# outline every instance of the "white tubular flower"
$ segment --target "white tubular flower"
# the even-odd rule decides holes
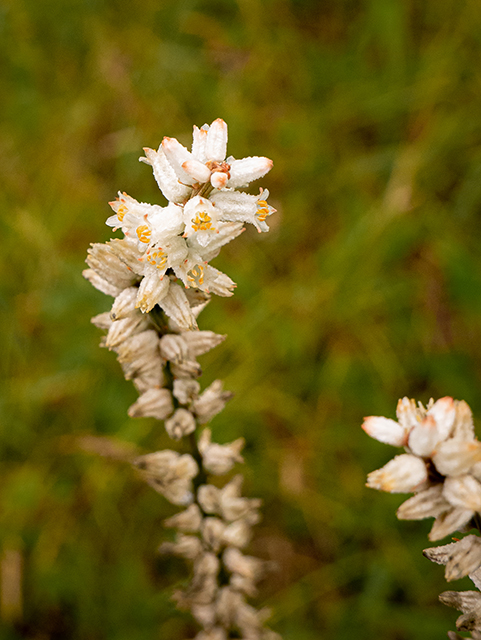
[[[261,188],[260,192],[257,196],[236,191],[232,189],[215,192],[209,198],[219,211],[220,220],[228,222],[246,222],[254,225],[258,232],[265,232],[270,231],[265,219],[277,211],[266,202],[270,192]]]
[[[396,457],[380,469],[372,472],[368,476],[367,486],[373,488],[393,493],[408,493],[420,488],[428,478],[427,468],[423,460],[413,455],[407,454],[403,454]]]

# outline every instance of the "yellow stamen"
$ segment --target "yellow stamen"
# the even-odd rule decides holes
[[[146,256],[148,262],[159,269],[165,268],[167,261],[167,256],[162,249],[156,249],[152,251],[147,251]]]
[[[143,242],[144,243],[148,243],[150,240],[151,235],[151,231],[148,226],[149,225],[142,225],[138,227],[137,227],[136,231],[139,241]]]
[[[187,279],[191,285],[191,286],[196,287],[203,284],[204,280],[204,267],[201,265],[197,265],[191,269],[187,274]]]
[[[196,231],[203,231],[207,230],[212,229],[212,225],[210,216],[205,212],[200,212],[192,222],[192,228]]]
[[[258,209],[256,213],[256,217],[261,221],[265,221],[266,217],[270,216],[269,212],[269,208],[266,201],[257,201]]]
[[[124,217],[125,213],[127,213],[128,209],[124,204],[121,204],[117,212],[117,216],[120,222],[121,221],[122,221]]]

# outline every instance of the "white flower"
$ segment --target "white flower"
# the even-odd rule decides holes
[[[205,247],[215,234],[219,233],[219,211],[214,206],[210,200],[196,196],[188,201],[184,207],[184,218],[185,226],[184,237],[189,237],[196,233],[196,239],[201,247]]]
[[[259,232],[266,232],[270,230],[265,219],[277,211],[266,202],[270,192],[261,188],[259,195],[252,195],[236,191],[232,189],[215,192],[211,194],[210,199],[219,210],[221,220],[235,222],[247,222],[253,224]]]

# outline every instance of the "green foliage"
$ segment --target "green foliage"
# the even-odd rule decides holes
[[[195,636],[195,625],[169,601],[170,587],[186,579],[183,562],[156,557],[156,547],[166,534],[161,523],[174,509],[135,476],[128,465],[81,451],[78,437],[90,434],[114,437],[146,451],[173,446],[155,420],[130,420],[125,411],[136,396],[111,354],[97,348],[99,335],[88,319],[108,308],[109,302],[80,277],[88,243],[107,239],[108,204],[120,188],[140,200],[163,204],[149,168],[136,162],[143,146],[157,147],[164,134],[188,143],[192,127],[222,116],[229,125],[229,154],[271,156],[275,169],[262,181],[278,210],[268,236],[249,231],[223,251],[216,264],[239,284],[233,299],[215,299],[201,317],[201,327],[229,334],[226,342],[204,358],[206,384],[219,376],[237,396],[212,424],[219,441],[246,437],[246,491],[264,498],[266,510],[250,552],[278,561],[279,570],[265,582],[258,600],[274,607],[273,626],[288,640],[313,640],[322,637],[365,640],[436,639],[454,627],[454,613],[436,602],[445,585],[441,570],[422,558],[429,523],[397,523],[394,512],[402,497],[375,494],[364,488],[365,474],[388,460],[392,452],[368,438],[359,428],[364,415],[392,415],[401,395],[426,400],[447,395],[465,399],[480,416],[481,338],[478,319],[481,308],[481,118],[479,110],[481,35],[481,8],[478,2],[374,0],[4,0],[0,5],[0,140],[2,267],[0,284],[2,397],[0,402],[2,466],[0,536],[2,551],[19,550],[23,558],[23,613],[19,620],[4,614],[2,637],[112,640],[183,639]]]

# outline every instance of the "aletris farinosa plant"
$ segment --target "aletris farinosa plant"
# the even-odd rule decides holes
[[[128,411],[130,417],[152,417],[164,422],[166,433],[175,442],[187,437],[191,453],[180,453],[173,448],[142,455],[131,461],[146,481],[169,501],[184,508],[164,523],[177,530],[175,541],[162,543],[159,551],[184,557],[193,567],[189,586],[173,596],[179,608],[189,609],[201,628],[194,640],[226,640],[233,637],[249,640],[279,640],[279,635],[264,626],[269,611],[255,609],[246,599],[256,594],[256,584],[266,571],[266,562],[242,552],[251,539],[251,527],[259,521],[260,500],[242,497],[242,475],[234,475],[220,488],[209,482],[209,477],[228,474],[242,460],[243,437],[225,445],[213,442],[207,425],[223,408],[231,396],[218,379],[202,391],[198,379],[202,371],[196,358],[223,342],[225,336],[198,329],[197,318],[213,294],[231,297],[236,283],[210,264],[223,246],[241,234],[245,223],[253,224],[259,232],[268,232],[266,218],[276,211],[267,203],[268,190],[252,195],[238,189],[267,174],[273,162],[265,157],[226,158],[227,124],[219,118],[209,126],[195,127],[191,152],[173,138],[165,138],[157,151],[146,148],[142,161],[150,165],[159,186],[168,203],[165,207],[142,203],[122,192],[110,205],[114,212],[106,224],[123,232],[123,237],[101,244],[92,244],[84,276],[99,290],[115,299],[110,311],[93,318],[92,322],[107,333],[100,344],[116,353],[126,379],[132,380],[140,396]]]
[[[456,532],[467,534],[474,528],[478,534],[470,534],[445,545],[424,550],[424,555],[432,561],[446,566],[445,575],[447,582],[469,576],[478,590],[461,592],[449,591],[439,595],[442,602],[463,612],[456,622],[457,629],[464,632],[469,631],[476,640],[481,640],[481,522],[481,442],[476,438],[471,411],[465,402],[446,397],[435,402],[431,400],[426,407],[405,397],[397,403],[397,421],[383,417],[372,416],[365,419],[363,428],[369,435],[383,443],[404,448],[406,452],[396,456],[381,469],[371,472],[368,476],[367,486],[392,493],[414,493],[397,511],[398,519],[413,520],[435,517],[429,536],[430,541],[440,540]],[[448,632],[450,640],[461,639],[455,632]]]

